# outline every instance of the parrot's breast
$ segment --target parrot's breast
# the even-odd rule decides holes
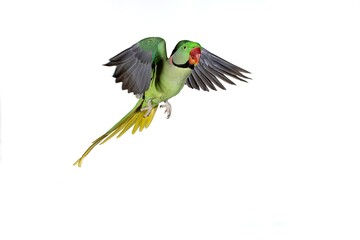
[[[159,81],[159,87],[163,95],[164,100],[166,100],[176,95],[181,91],[184,86],[187,79],[190,75],[192,71],[190,68],[180,68],[175,66],[171,64],[167,61],[162,70]]]

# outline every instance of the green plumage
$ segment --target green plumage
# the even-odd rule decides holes
[[[140,99],[132,110],[109,130],[103,135],[94,141],[92,145],[87,149],[80,159],[73,164],[81,166],[83,160],[96,145],[103,143],[116,135],[121,136],[129,129],[133,127],[132,134],[139,130],[141,131],[149,126],[153,118],[160,103],[165,102],[164,106],[169,119],[171,112],[171,106],[168,102],[169,99],[177,95],[182,89],[186,85],[192,88],[208,91],[209,89],[216,90],[215,85],[225,90],[219,79],[231,84],[234,84],[226,75],[230,76],[239,80],[244,81],[249,78],[241,73],[249,73],[249,72],[228,62],[206,50],[198,43],[186,40],[181,41],[177,44],[169,58],[167,57],[165,41],[161,38],[157,37],[150,37],[142,40],[112,58],[104,66],[117,66],[113,75],[116,79],[116,83],[121,82],[122,88],[137,95]]]

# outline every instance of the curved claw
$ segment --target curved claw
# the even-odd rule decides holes
[[[160,109],[161,108],[165,107],[166,108],[164,113],[167,114],[167,119],[169,119],[171,115],[172,109],[172,107],[170,103],[166,100],[167,101],[164,101],[165,104],[164,105],[160,105]]]

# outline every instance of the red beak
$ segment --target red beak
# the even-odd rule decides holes
[[[190,51],[189,64],[193,65],[197,65],[200,59],[201,52],[200,47],[197,47],[195,48]]]

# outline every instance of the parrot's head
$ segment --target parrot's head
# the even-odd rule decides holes
[[[186,40],[183,40],[178,43],[174,49],[170,57],[170,62],[174,65],[178,67],[185,68],[189,68],[193,69],[199,62],[200,61],[201,49],[201,45],[198,43]]]

